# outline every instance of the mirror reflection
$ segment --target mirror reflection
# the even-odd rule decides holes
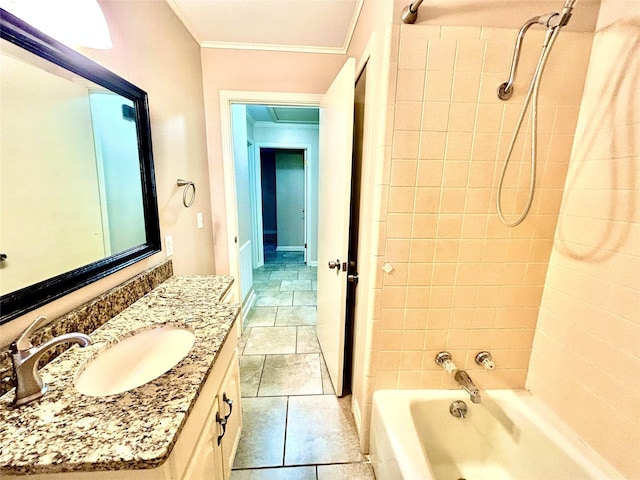
[[[131,265],[160,251],[160,235],[147,93],[143,90],[76,51],[47,36],[4,10],[0,11],[0,325]]]
[[[0,294],[6,294],[145,243],[146,237],[134,102],[3,40],[0,55],[0,146],[1,156],[0,195],[0,248],[7,258],[0,263]]]

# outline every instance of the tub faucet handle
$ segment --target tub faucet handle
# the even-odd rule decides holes
[[[492,355],[487,351],[482,351],[477,354],[475,358],[476,364],[483,367],[487,370],[492,371],[490,370],[495,370],[496,366],[492,358]]]
[[[456,373],[457,368],[451,357],[450,352],[442,351],[437,354],[435,358],[436,363],[444,369],[450,374]]]

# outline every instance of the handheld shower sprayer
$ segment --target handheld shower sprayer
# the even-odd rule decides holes
[[[502,100],[508,100],[513,94],[513,85],[520,55],[524,35],[531,26],[538,24],[548,28],[542,47],[541,54],[528,91],[526,95],[521,113],[516,124],[514,133],[505,158],[497,189],[496,205],[498,217],[503,224],[509,227],[514,227],[522,223],[527,216],[532,205],[535,190],[537,135],[537,109],[539,89],[542,75],[550,52],[560,30],[571,18],[573,5],[577,0],[566,0],[561,13],[553,12],[529,19],[520,29],[517,37],[508,81],[498,86],[497,96]],[[529,189],[526,205],[516,220],[508,221],[505,217],[502,210],[502,195],[503,185],[508,165],[527,110],[532,100],[531,119],[531,155]]]
[[[549,28],[547,37],[543,46],[547,46],[550,35],[554,30],[567,24],[572,15],[573,6],[576,0],[567,0],[564,5],[561,13],[557,12],[553,12],[531,18],[521,27],[517,37],[508,81],[500,85],[498,89],[498,97],[503,100],[507,100],[513,95],[513,85],[522,47],[522,42],[525,34],[530,27],[537,24]],[[413,4],[408,7],[410,11]]]

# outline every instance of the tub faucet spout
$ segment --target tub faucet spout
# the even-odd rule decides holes
[[[481,403],[481,399],[480,392],[478,388],[465,370],[457,370],[454,377],[458,383],[470,396],[471,401],[474,403]]]

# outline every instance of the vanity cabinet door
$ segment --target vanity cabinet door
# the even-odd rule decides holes
[[[223,462],[221,449],[217,446],[217,439],[221,431],[220,427],[217,421],[219,417],[219,407],[217,398],[215,398],[206,421],[204,425],[199,439],[194,450],[188,466],[183,476],[183,480],[223,480],[224,476],[223,471]]]
[[[218,394],[218,403],[220,410],[220,418],[224,420],[224,434],[220,439],[220,445],[223,462],[224,480],[229,479],[239,441],[242,425],[242,414],[240,400],[241,396],[240,389],[239,362],[236,354],[234,354]]]

